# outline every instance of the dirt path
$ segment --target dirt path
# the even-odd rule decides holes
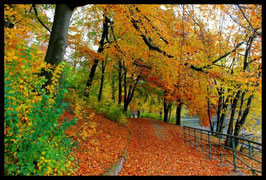
[[[220,166],[219,161],[208,158],[206,154],[200,152],[184,144],[183,130],[182,127],[146,118],[128,118],[128,127],[132,134],[128,152],[128,156],[119,175],[227,175],[231,173],[231,169],[225,166]]]

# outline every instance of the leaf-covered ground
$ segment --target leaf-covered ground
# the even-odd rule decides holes
[[[120,156],[123,155],[127,143],[128,131],[126,128],[115,123],[91,110],[86,109],[87,114],[84,114],[83,119],[78,120],[76,124],[65,132],[72,137],[77,143],[77,148],[74,148],[74,152],[72,154],[77,160],[80,168],[72,175],[82,176],[97,175],[101,175],[114,164],[118,161]],[[69,112],[64,112],[64,117],[72,116]]]
[[[78,145],[72,154],[77,160],[80,168],[72,175],[84,176],[91,175],[102,175],[110,168],[119,161],[119,157],[124,155],[129,135],[128,129],[131,135],[127,151],[127,156],[122,169],[119,175],[206,175],[232,175],[232,168],[225,166],[220,166],[220,162],[215,159],[211,159],[205,154],[188,146],[184,141],[183,127],[146,118],[128,118],[127,128],[116,124],[93,111],[87,109],[83,119],[78,120],[76,124],[65,132],[77,141]],[[73,115],[65,111],[64,117],[71,119]]]
[[[226,175],[230,174],[232,169],[225,166],[220,166],[220,162],[217,160],[208,158],[208,156],[184,144],[184,136],[182,127],[166,123],[144,118],[128,118],[128,127],[130,130],[132,135],[128,151],[128,156],[119,175]]]

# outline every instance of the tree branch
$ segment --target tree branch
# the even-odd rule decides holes
[[[237,6],[246,20],[253,30],[255,33],[256,31],[256,34],[262,37],[262,34],[257,32],[257,28],[256,30],[246,16],[241,7],[237,4]]]
[[[244,42],[245,41],[242,42],[237,44],[237,45],[233,50],[226,53],[213,61],[212,62],[211,64],[204,66],[199,68],[192,65],[190,66],[194,66],[190,68],[197,70],[198,71],[203,71],[203,69],[210,67],[210,66],[215,64],[217,62],[221,60],[231,54],[231,53],[236,51]]]
[[[38,14],[37,9],[35,4],[32,5],[32,6],[34,10],[37,20],[40,22],[43,27],[49,31],[50,34],[51,32],[51,30],[42,22],[38,16]]]

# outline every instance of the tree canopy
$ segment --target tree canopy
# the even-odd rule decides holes
[[[5,163],[9,165],[9,174],[15,173],[18,156],[26,156],[32,158],[22,162],[34,162],[20,174],[31,174],[34,170],[38,174],[51,174],[52,170],[39,168],[46,166],[45,161],[38,161],[38,169],[36,170],[37,161],[50,146],[61,151],[56,155],[49,151],[49,156],[55,159],[59,156],[65,157],[65,149],[70,149],[70,145],[61,145],[57,143],[69,144],[69,140],[63,133],[66,127],[75,121],[70,121],[63,125],[56,121],[63,111],[68,107],[67,102],[77,107],[84,106],[88,103],[95,107],[101,107],[95,102],[103,102],[104,106],[115,109],[114,113],[123,119],[120,123],[127,123],[124,116],[137,111],[153,111],[161,114],[164,109],[164,121],[168,122],[172,107],[176,106],[177,118],[176,123],[180,125],[181,105],[187,108],[189,116],[197,116],[202,126],[214,128],[221,133],[224,127],[228,126],[227,134],[238,136],[242,127],[252,132],[257,120],[261,121],[262,49],[262,6],[258,4],[214,4],[210,5],[182,4],[65,4],[49,5],[43,4],[4,4],[4,53],[5,75],[5,123]],[[33,143],[29,148],[37,148],[38,152],[30,157],[23,144],[41,140],[45,143],[41,145]],[[55,168],[52,172],[61,174],[60,166],[67,170],[69,159],[63,158],[62,164],[58,165],[48,162]],[[224,123],[226,115],[230,119],[228,124]],[[215,115],[217,119],[216,124],[211,121]],[[15,149],[19,149],[20,154],[14,154]],[[54,139],[53,132],[60,132]],[[101,112],[112,112],[102,108]],[[230,147],[230,138],[226,143]],[[46,132],[45,137],[41,132]]]

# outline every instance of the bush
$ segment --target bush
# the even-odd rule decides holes
[[[146,112],[142,113],[140,115],[141,118],[149,118],[158,120],[162,120],[163,117],[160,118],[160,115]]]
[[[83,77],[87,77],[88,72],[87,68],[83,67],[76,70],[75,71],[75,67],[71,67],[71,65],[67,64],[66,65],[65,69],[64,67],[62,82],[67,89],[75,90],[79,95],[83,94],[85,87],[87,79]]]
[[[111,101],[98,102],[98,100],[91,98],[90,100],[90,104],[91,108],[97,111],[97,112],[102,114],[107,118],[121,125],[125,125],[127,122],[126,117],[123,113],[123,112],[122,108],[115,103]]]
[[[52,80],[53,84],[44,90],[42,86],[45,82],[45,78],[38,75],[41,69],[45,67],[45,64],[32,68],[32,63],[36,63],[30,54],[35,52],[31,49],[26,49],[25,56],[5,64],[5,88],[4,114],[5,118],[4,123],[4,165],[5,175],[63,175],[70,174],[73,169],[69,166],[72,166],[73,157],[69,155],[72,150],[73,143],[71,139],[64,133],[67,127],[75,124],[75,118],[71,121],[59,122],[58,120],[65,110],[67,104],[62,102],[63,96],[66,90],[62,89],[56,89],[56,85],[60,76],[59,75],[62,71],[62,64],[52,70],[54,78]],[[53,93],[47,94],[48,90]]]

